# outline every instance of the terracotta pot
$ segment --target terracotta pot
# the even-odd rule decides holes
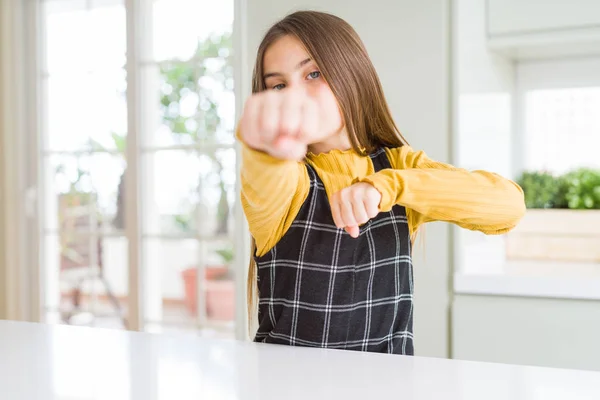
[[[221,266],[219,267],[206,267],[205,272],[206,302],[207,312],[207,317],[211,319],[229,321],[235,319],[235,288],[233,280],[229,279],[219,279],[227,273],[228,267]],[[188,268],[182,272],[185,290],[185,303],[190,314],[197,315],[197,274],[198,270],[195,268]]]

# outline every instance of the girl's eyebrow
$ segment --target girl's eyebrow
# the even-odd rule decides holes
[[[284,74],[277,72],[273,72],[269,73],[266,73],[263,77],[264,80],[267,80],[268,78],[275,77],[280,77]],[[306,65],[307,64],[313,60],[310,58],[306,58],[306,59],[300,62],[296,65],[295,70],[299,69]]]

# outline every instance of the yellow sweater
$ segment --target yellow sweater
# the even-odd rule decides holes
[[[512,229],[522,217],[525,211],[523,192],[517,184],[494,173],[483,171],[469,171],[431,160],[421,151],[415,151],[407,145],[400,148],[386,149],[392,168],[375,172],[370,157],[361,156],[352,150],[344,151],[334,151],[317,155],[308,153],[307,162],[314,167],[323,182],[328,196],[356,182],[369,182],[382,194],[379,211],[387,212],[396,204],[405,206],[411,235],[424,223],[434,221],[450,222],[466,229],[480,231],[486,234],[502,234]],[[241,201],[249,226],[250,232],[256,243],[258,256],[262,256],[275,246],[292,224],[309,192],[309,177],[304,163],[277,159],[243,145],[241,177]]]

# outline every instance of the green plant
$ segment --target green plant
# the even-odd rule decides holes
[[[565,198],[569,209],[600,209],[600,170],[595,170],[588,168],[580,168],[564,175],[563,178],[566,189]]]
[[[233,90],[233,68],[229,52],[232,47],[232,34],[227,32],[221,35],[214,35],[198,43],[195,54],[191,59],[181,63],[165,63],[160,66],[160,104],[162,123],[171,130],[173,140],[181,144],[202,143],[214,144],[219,141],[218,136],[221,120],[218,107],[220,91],[213,89],[217,86],[226,90]],[[210,151],[205,153],[213,162],[213,169],[200,178],[190,197],[195,202],[188,214],[173,215],[173,222],[181,231],[190,232],[196,229],[193,209],[197,204],[204,190],[205,182],[216,182],[220,191],[220,195],[217,207],[218,225],[215,234],[226,234],[230,213],[227,197],[228,193],[223,174],[224,168],[216,152]],[[116,229],[124,229],[124,201],[125,197],[124,172],[119,185],[117,200],[117,214],[113,222]],[[115,148],[120,152],[125,151],[125,135],[112,133]],[[98,142],[92,142],[89,147],[98,150],[105,150]],[[188,109],[190,104],[194,105],[192,110]]]
[[[562,175],[557,176],[544,171],[528,171],[523,173],[517,181],[523,190],[525,197],[525,201],[527,208],[558,208],[581,209],[600,209],[600,170],[588,168],[579,168]]]
[[[185,63],[162,65],[160,70],[162,82],[160,89],[160,98],[162,121],[173,134],[173,138],[181,143],[203,143],[213,144],[219,141],[218,134],[222,119],[218,108],[219,90],[215,91],[214,87],[219,87],[223,90],[233,90],[233,67],[229,53],[232,46],[232,34],[228,32],[221,35],[214,35],[198,43],[195,55]],[[230,214],[227,189],[223,175],[224,169],[220,159],[214,151],[204,153],[211,159],[214,169],[200,179],[191,197],[196,197],[204,191],[205,182],[217,182],[221,194],[217,206],[218,225],[215,234],[227,234]],[[192,230],[191,217],[176,216],[176,223],[180,228]],[[185,105],[191,103],[195,104],[193,111],[184,113]],[[188,221],[182,225],[182,221]]]
[[[220,255],[224,262],[224,263],[229,264],[233,261],[234,257],[234,253],[233,249],[229,248],[226,248],[222,249],[216,250],[216,253]]]
[[[564,195],[565,190],[563,181],[560,177],[556,177],[551,173],[543,171],[525,171],[517,181],[524,192],[526,208],[562,208],[565,206]]]

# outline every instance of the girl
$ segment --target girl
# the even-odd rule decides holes
[[[246,102],[237,136],[243,144],[241,180],[242,187],[241,200],[254,243],[248,280],[249,320],[254,318],[255,297],[258,291],[258,328],[254,340],[261,342],[413,355],[413,290],[411,252],[412,243],[420,226],[429,221],[444,221],[489,234],[501,234],[513,229],[525,211],[523,193],[516,184],[493,173],[482,171],[471,172],[431,160],[422,152],[411,149],[392,120],[377,74],[358,35],[344,20],[326,13],[304,11],[291,14],[270,28],[259,47],[253,77],[253,94]]]

